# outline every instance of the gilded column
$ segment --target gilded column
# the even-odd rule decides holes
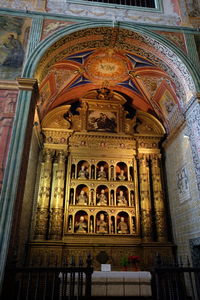
[[[57,166],[55,171],[54,186],[52,201],[51,205],[50,224],[49,238],[54,240],[61,239],[62,234],[63,222],[63,216],[64,206],[63,208],[64,202],[64,194],[65,174],[65,154],[63,150],[60,150],[57,154]]]
[[[140,195],[141,219],[142,233],[143,241],[148,242],[152,240],[152,214],[151,199],[150,190],[149,169],[149,161],[147,156],[143,154],[139,154],[139,175],[140,191]]]
[[[43,160],[41,170],[40,181],[39,186],[38,203],[36,217],[35,233],[34,238],[37,239],[46,239],[47,237],[48,223],[49,211],[50,193],[51,189],[52,169],[52,151],[48,149],[45,149],[43,155]]]
[[[162,183],[161,177],[160,160],[160,154],[156,154],[151,156],[151,164],[152,174],[153,194],[154,204],[155,216],[157,235],[158,241],[162,242],[167,240],[167,235],[166,218],[164,201]]]

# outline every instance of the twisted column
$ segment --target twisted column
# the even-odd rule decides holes
[[[142,154],[140,155],[139,156],[139,173],[140,193],[140,199],[141,215],[141,219],[142,233],[143,241],[147,242],[152,241],[152,215],[151,198],[150,191],[149,170],[149,163],[148,158],[146,155]]]
[[[36,215],[36,222],[34,236],[35,239],[46,239],[47,235],[48,224],[49,210],[50,194],[51,188],[52,166],[52,154],[53,154],[52,150],[48,149],[45,149],[43,153],[43,160],[41,168],[40,182],[39,184],[38,203]]]
[[[64,199],[64,194],[65,174],[65,155],[64,151],[60,150],[57,154],[57,164],[55,172],[54,183],[54,187],[52,201],[51,205],[50,222],[49,238],[52,239],[56,240],[61,238],[62,234],[63,223]]]
[[[167,233],[166,218],[164,200],[163,193],[161,176],[160,161],[160,155],[156,154],[151,156],[151,164],[152,174],[153,194],[154,206],[155,214],[155,218],[157,234],[158,241],[162,242],[167,240]]]

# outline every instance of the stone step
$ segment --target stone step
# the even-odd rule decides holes
[[[78,300],[154,300],[154,298],[152,297],[136,296],[92,296],[90,297],[78,297]],[[70,297],[70,300],[77,300],[77,297]],[[68,298],[64,299],[62,300],[68,300]]]

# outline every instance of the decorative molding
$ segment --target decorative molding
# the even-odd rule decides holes
[[[29,125],[33,120],[33,115],[30,114],[31,108],[34,104],[33,93],[31,88],[25,90],[21,90],[18,97],[17,106],[13,127],[11,139],[4,176],[4,177],[0,199],[0,205],[2,209],[0,211],[0,226],[2,229],[0,235],[0,289],[2,284],[3,280],[7,256],[8,251],[10,243],[10,239],[13,223],[16,220],[13,220],[15,205],[16,197],[19,186],[22,186],[22,183],[19,185],[22,163],[24,160],[23,154],[24,154],[25,139],[27,132],[27,125],[29,121]],[[25,149],[28,151],[28,148]],[[33,80],[32,85],[33,87]]]
[[[0,80],[0,89],[3,90],[3,89],[8,90],[17,90],[19,89],[18,82],[14,80]]]
[[[28,49],[26,55],[26,59],[28,59],[28,58],[34,50],[39,43],[41,39],[43,24],[43,17],[41,16],[37,16],[32,18],[32,24],[30,32],[29,39]]]
[[[31,91],[35,89],[37,85],[37,81],[36,79],[28,78],[17,78],[18,86],[18,87],[20,90],[24,90]]]
[[[51,13],[47,12],[35,11],[33,11],[22,9],[17,10],[13,8],[3,8],[2,6],[1,10],[2,14],[16,16],[25,17],[44,16],[42,17],[52,19],[64,21],[62,20],[64,20],[72,22],[84,22],[88,21],[88,17],[80,16],[79,17],[67,15],[63,13],[59,14],[51,12]],[[154,25],[153,23],[148,23],[140,22],[140,24],[139,25],[137,21],[132,20],[131,24],[144,27],[144,28],[148,28],[150,30],[160,30],[168,32],[170,31],[173,32],[187,33],[194,34],[199,34],[198,28],[194,28],[189,24],[189,20],[187,17],[187,21],[181,23],[182,25],[180,26],[172,25],[172,23],[167,25],[166,24],[158,24],[158,22],[157,21]],[[99,25],[99,19],[95,18],[92,18],[94,22],[98,22]],[[110,21],[110,26],[113,26],[113,21]]]
[[[193,103],[193,104],[190,108],[187,113],[187,118],[188,130],[191,143],[192,153],[194,164],[195,171],[197,180],[197,184],[199,192],[200,194],[200,151],[199,153],[200,145],[200,110],[199,97],[199,93],[198,96],[197,101]]]
[[[197,50],[197,48],[195,40],[194,35],[189,34],[185,34],[185,38],[187,46],[188,51],[188,55],[193,62],[198,68],[199,70],[200,66],[200,62]]]

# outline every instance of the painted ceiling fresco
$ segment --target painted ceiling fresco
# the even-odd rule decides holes
[[[178,120],[178,113],[181,109],[181,104],[180,99],[184,98],[185,88],[180,84],[180,79],[186,80],[185,74],[181,74],[181,70],[175,69],[170,59],[157,49],[150,47],[150,43],[145,43],[145,38],[137,33],[119,29],[115,30],[108,28],[92,28],[94,29],[83,30],[70,35],[66,36],[54,44],[45,54],[39,63],[39,67],[36,74],[40,85],[40,99],[38,105],[41,118],[49,111],[54,108],[65,103],[72,103],[76,101],[90,90],[102,88],[107,88],[120,93],[128,97],[130,105],[137,109],[148,112],[156,116],[162,121],[166,128],[169,127],[169,121],[172,116]]]

